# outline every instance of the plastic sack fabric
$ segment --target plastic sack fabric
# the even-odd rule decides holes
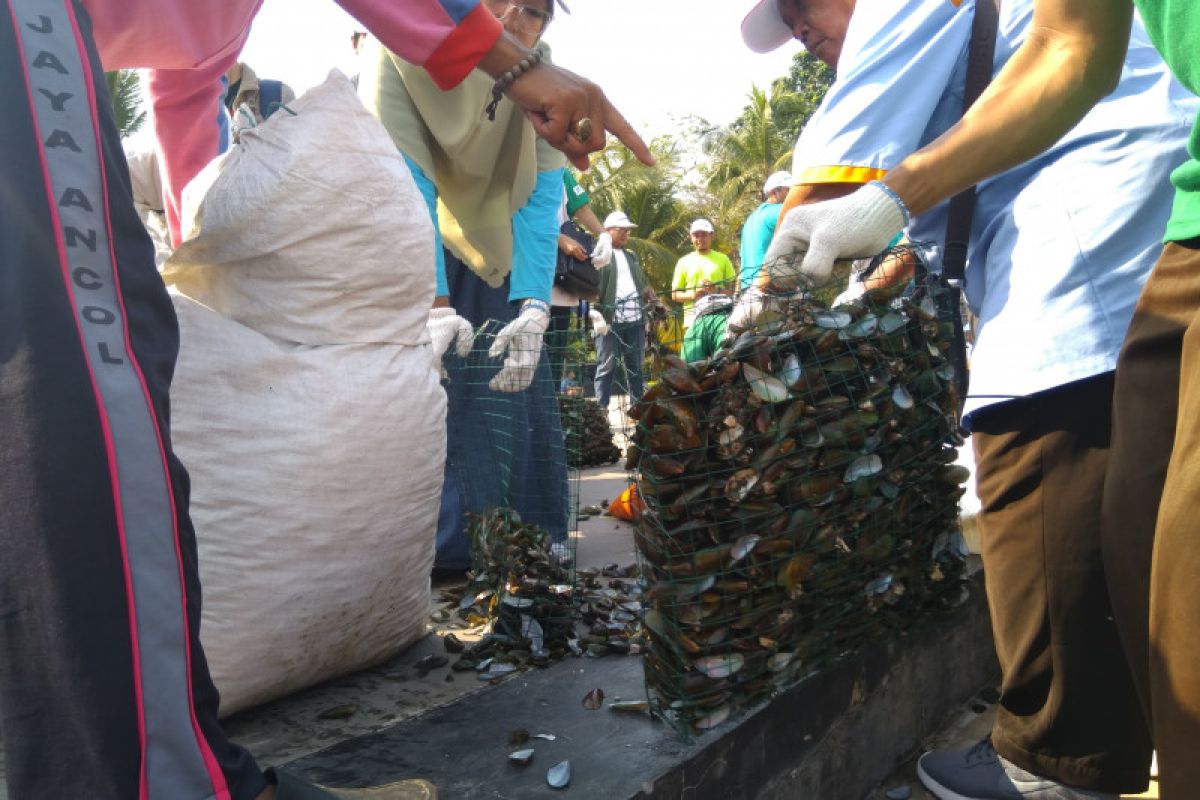
[[[388,658],[424,634],[445,446],[445,396],[431,362],[425,321],[434,291],[433,238],[422,199],[388,135],[362,107],[347,80],[337,73],[270,121],[244,133],[241,143],[198,177],[184,195],[191,235],[165,267],[180,323],[181,349],[172,394],[172,427],[176,449],[192,476],[191,512],[197,536],[203,597],[202,641],[226,714]]]

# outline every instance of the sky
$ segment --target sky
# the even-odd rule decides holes
[[[752,84],[765,88],[776,78],[785,75],[799,43],[793,42],[768,55],[753,54],[741,41],[738,25],[755,0],[566,0],[573,13],[558,13],[546,34],[555,62],[596,82],[645,138],[677,132],[688,115],[698,115],[719,126],[733,121],[745,106]],[[330,68],[337,67],[351,75],[356,69],[349,43],[350,32],[359,26],[331,0],[265,0],[241,58],[261,76],[283,80],[300,93],[323,80]]]

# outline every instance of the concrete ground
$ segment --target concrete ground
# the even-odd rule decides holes
[[[264,767],[292,762],[360,736],[376,733],[430,710],[444,708],[460,699],[489,687],[472,673],[454,673],[445,666],[424,671],[421,659],[445,654],[439,635],[430,635],[387,663],[309,689],[225,720],[231,736],[250,750]],[[636,562],[630,524],[602,514],[582,514],[575,537],[577,566],[596,567],[614,563],[623,566]],[[957,747],[977,741],[989,732],[996,709],[976,698],[950,718],[925,743],[927,747]],[[628,483],[622,463],[582,470],[579,485],[579,509],[604,508]],[[915,775],[916,753],[868,795],[868,800],[883,800],[886,790],[907,786],[915,800],[932,800]],[[631,432],[620,397],[609,412],[619,447],[624,448],[624,437]],[[586,666],[570,659],[548,669],[572,673]],[[8,800],[3,783],[3,763],[0,759],[0,800]],[[451,628],[443,621],[434,626],[445,632]],[[1157,798],[1155,787],[1141,798]],[[436,585],[434,611],[438,610]]]

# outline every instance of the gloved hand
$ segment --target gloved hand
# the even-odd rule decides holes
[[[761,290],[755,287],[750,287],[735,298],[727,323],[727,330],[732,333],[739,333],[754,326],[765,310],[767,302],[767,298]]]
[[[846,197],[793,208],[780,221],[764,263],[773,288],[790,291],[798,286],[819,287],[829,283],[835,260],[874,256],[884,250],[897,233],[909,223],[909,213],[897,195],[879,181],[872,181]],[[804,254],[798,267],[793,259]]]
[[[518,317],[499,332],[489,350],[489,354],[493,359],[505,355],[503,368],[489,381],[489,386],[493,391],[516,392],[526,389],[532,381],[540,356],[543,343],[543,335],[549,324],[549,306],[544,300],[526,299],[523,304]]]
[[[844,291],[833,300],[831,307],[846,305],[863,296],[866,290],[866,282],[856,274],[851,276],[847,289]]]
[[[430,308],[427,326],[432,342],[431,353],[434,367],[442,370],[442,359],[452,342],[455,343],[455,352],[463,358],[469,354],[474,338],[474,330],[469,321],[458,315],[453,308],[445,307]]]
[[[606,231],[599,234],[596,239],[594,248],[591,254],[592,265],[598,269],[607,265],[612,260],[612,242],[611,235]]]
[[[602,314],[594,308],[589,311],[589,318],[592,324],[593,329],[595,336],[605,336],[609,331],[609,327]]]

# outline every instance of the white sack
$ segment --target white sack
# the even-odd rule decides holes
[[[165,266],[163,278],[182,293],[258,331],[283,340],[311,344],[378,342],[421,345],[428,341],[425,325],[435,286],[432,225],[426,205],[385,128],[364,108],[348,79],[337,71],[290,105],[296,117],[281,109],[260,127],[243,130],[240,143],[201,172],[184,190],[181,228],[185,240]]]
[[[196,528],[203,595],[202,639],[225,714],[389,658],[424,633],[445,451],[445,396],[431,363],[424,323],[434,290],[432,235],[423,201],[389,137],[359,103],[345,78],[337,75],[293,104],[297,118],[280,111],[209,169],[210,187],[196,210],[192,239],[175,252],[165,271],[189,297],[172,292],[180,323],[181,350],[172,391],[174,447],[193,477],[191,515]]]

